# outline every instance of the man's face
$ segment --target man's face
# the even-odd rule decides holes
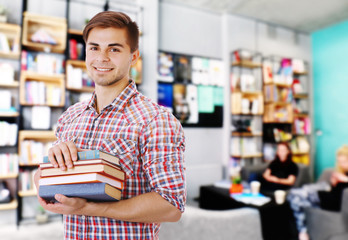
[[[96,85],[103,86],[111,86],[122,80],[128,81],[128,77],[130,67],[137,59],[137,51],[131,54],[129,45],[127,43],[127,34],[126,29],[112,28],[93,28],[89,33],[86,45],[86,66],[89,73]]]

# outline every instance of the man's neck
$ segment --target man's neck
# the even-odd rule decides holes
[[[96,97],[97,95],[96,102],[96,109],[98,113],[98,114],[117,97],[118,97],[123,90],[127,87],[129,83],[129,79],[123,79],[111,86],[104,86],[96,85],[95,87]]]

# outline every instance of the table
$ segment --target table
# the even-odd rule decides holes
[[[270,196],[272,201],[261,206],[257,206],[245,204],[237,201],[230,197],[229,189],[220,188],[212,186],[202,186],[200,188],[199,207],[204,209],[213,210],[221,210],[234,209],[244,207],[249,207],[254,208],[259,210],[261,221],[262,235],[265,240],[298,240],[298,233],[296,227],[296,223],[294,218],[293,213],[288,202],[280,205],[276,204],[273,196]]]

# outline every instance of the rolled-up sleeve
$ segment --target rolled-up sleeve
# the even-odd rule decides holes
[[[167,112],[163,112],[156,116],[146,127],[143,135],[141,151],[143,162],[143,168],[150,185],[153,192],[156,192],[182,212],[184,212],[186,199],[186,189],[185,166],[184,158],[185,144],[185,138],[182,126],[178,120],[171,114]]]

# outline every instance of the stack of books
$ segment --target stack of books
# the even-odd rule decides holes
[[[48,201],[55,202],[54,194],[62,194],[68,197],[79,197],[91,201],[99,202],[110,201],[116,201],[121,199],[121,193],[124,185],[125,177],[125,173],[120,167],[118,158],[110,154],[97,150],[93,150],[87,151],[78,152],[78,161],[74,162],[74,168],[63,171],[59,168],[55,168],[49,161],[47,156],[43,158],[43,163],[40,164],[41,172],[39,183],[39,196]]]

